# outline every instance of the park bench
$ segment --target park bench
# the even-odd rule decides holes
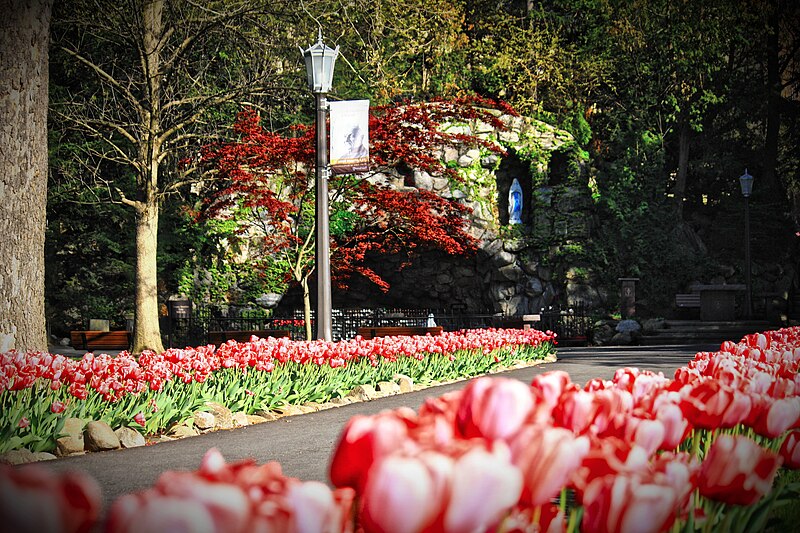
[[[380,337],[393,336],[423,336],[427,334],[434,335],[440,335],[444,329],[440,326],[425,327],[401,326],[386,326],[384,327],[362,327],[358,328],[358,334],[364,339],[372,339]]]
[[[131,344],[131,336],[130,332],[124,330],[116,331],[101,331],[87,330],[83,331],[78,330],[70,332],[71,346],[76,349],[83,349],[90,352],[96,349],[106,349],[127,350]]]
[[[695,293],[681,294],[675,294],[675,303],[678,308],[700,308],[700,292],[693,292]]]
[[[249,342],[251,337],[254,336],[261,338],[271,337],[280,338],[290,338],[290,331],[282,329],[266,329],[264,330],[248,330],[238,331],[234,330],[212,331],[208,331],[208,342],[215,345],[219,345],[229,340],[234,340],[238,342]]]

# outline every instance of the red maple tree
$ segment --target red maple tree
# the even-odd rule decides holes
[[[502,103],[471,97],[456,100],[401,104],[373,108],[369,114],[371,171],[358,175],[333,176],[329,182],[330,194],[331,263],[334,280],[342,287],[353,274],[363,275],[385,291],[390,287],[366,262],[367,258],[387,254],[403,254],[405,267],[419,252],[436,249],[454,255],[474,253],[477,242],[467,231],[469,207],[431,192],[402,184],[391,186],[385,176],[393,176],[398,183],[417,171],[463,183],[463,175],[443,161],[442,150],[446,147],[482,147],[492,153],[503,153],[502,147],[456,126],[483,122],[498,130],[506,129],[495,110],[514,115],[514,110]],[[258,242],[261,259],[279,266],[288,279],[302,286],[306,311],[307,337],[311,335],[308,317],[310,310],[309,278],[314,273],[314,125],[299,125],[283,135],[264,129],[256,112],[248,109],[239,114],[233,130],[240,137],[236,141],[205,146],[200,154],[209,184],[199,217],[247,220],[240,230],[252,244]]]

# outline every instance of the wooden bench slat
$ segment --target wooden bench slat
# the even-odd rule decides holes
[[[76,349],[83,349],[90,351],[97,349],[115,349],[124,350],[129,348],[131,343],[131,336],[130,332],[124,330],[108,331],[99,331],[89,330],[83,331],[79,330],[70,332],[71,345]]]
[[[380,337],[393,336],[423,336],[427,334],[438,335],[442,333],[443,329],[441,326],[425,327],[401,326],[387,326],[383,327],[362,327],[358,328],[358,333],[363,339],[367,340]]]
[[[700,303],[700,292],[684,294],[675,294],[675,302],[677,307],[686,308],[699,308],[701,304]]]

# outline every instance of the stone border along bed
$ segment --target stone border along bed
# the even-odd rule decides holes
[[[69,428],[65,425],[66,432],[74,431],[73,435],[68,437],[84,445],[84,450],[61,454],[63,457],[103,451],[153,445],[199,435],[213,431],[228,430],[275,420],[283,417],[310,413],[358,402],[362,402],[389,396],[422,390],[442,385],[473,379],[480,376],[465,377],[446,381],[435,381],[427,385],[414,384],[408,376],[397,374],[392,382],[382,382],[375,388],[371,385],[358,385],[347,396],[324,403],[310,403],[299,405],[286,405],[282,410],[262,411],[255,415],[247,415],[243,412],[233,413],[225,407],[215,403],[207,404],[209,411],[197,411],[191,424],[184,423],[170,428],[165,434],[145,437],[132,428],[124,427],[114,430],[105,422],[91,421],[78,427]],[[56,455],[46,452],[33,453],[28,450],[12,450],[0,456],[0,463],[4,463],[16,465],[56,459]],[[520,361],[512,365],[499,367],[483,375],[495,374],[510,370],[534,366],[558,361],[554,350],[542,359],[528,362]]]

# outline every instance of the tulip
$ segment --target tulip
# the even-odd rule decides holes
[[[335,487],[352,487],[359,493],[363,491],[367,475],[375,462],[392,452],[400,450],[405,446],[413,445],[408,439],[408,429],[414,422],[416,416],[410,408],[394,412],[386,411],[374,416],[355,416],[347,422],[336,447],[330,465],[330,478]]]
[[[584,508],[584,512],[581,529],[595,533],[641,533],[666,531],[674,521],[676,509],[678,505],[678,496],[673,488],[667,484],[656,483],[644,476],[636,474],[621,474],[600,477],[593,480],[584,490],[581,500]]]
[[[376,532],[391,533],[414,533],[422,531],[433,523],[442,510],[444,503],[444,492],[438,489],[433,474],[427,465],[416,457],[389,456],[374,465],[361,496],[360,519],[366,533]]]
[[[139,412],[133,418],[134,421],[138,424],[145,427],[146,421],[145,417],[143,413]]]
[[[753,410],[745,423],[752,428],[757,434],[774,439],[781,435],[789,429],[795,427],[800,419],[800,397],[795,396],[776,400],[764,395],[752,396],[753,404]]]
[[[800,468],[800,430],[796,430],[789,433],[786,437],[780,449],[780,454],[783,459],[783,465],[787,468],[796,470]]]
[[[520,471],[511,464],[509,449],[501,442],[497,442],[492,452],[479,448],[475,448],[460,457],[453,466],[452,487],[447,509],[444,518],[444,531],[448,533],[464,533],[490,530],[518,501],[522,487],[522,477]]]
[[[755,503],[771,489],[773,480],[781,461],[781,457],[765,450],[747,436],[722,434],[718,436],[712,444],[702,464],[699,484],[700,494],[707,498],[728,504],[741,505],[751,505]]]
[[[17,469],[0,464],[0,530],[21,533],[37,533],[45,531],[76,532],[87,532],[95,525],[101,509],[101,499],[100,488],[92,478],[77,472],[56,474],[36,465],[28,465]]]
[[[581,465],[583,459],[589,451],[589,437],[575,437],[568,429],[553,427],[549,428],[528,426],[512,442],[511,447],[514,464],[519,468],[523,475],[524,487],[521,501],[532,506],[537,506],[546,504],[561,491]]]
[[[691,424],[699,428],[712,430],[722,428],[731,428],[744,421],[750,412],[752,404],[750,397],[746,394],[738,390],[724,385],[715,379],[707,378],[681,390],[682,399],[680,405],[684,415]]]
[[[482,377],[471,382],[465,387],[456,416],[456,427],[464,438],[483,437],[489,439],[508,439],[520,429],[528,416],[533,406],[533,399],[530,388],[521,382],[507,378]]]
[[[50,408],[51,412],[58,414],[64,411],[66,407],[66,406],[63,402],[56,400],[57,401],[53,401]]]
[[[18,427],[22,429],[28,428],[30,426],[30,422],[28,418],[27,417],[23,417],[19,420],[18,425]]]

